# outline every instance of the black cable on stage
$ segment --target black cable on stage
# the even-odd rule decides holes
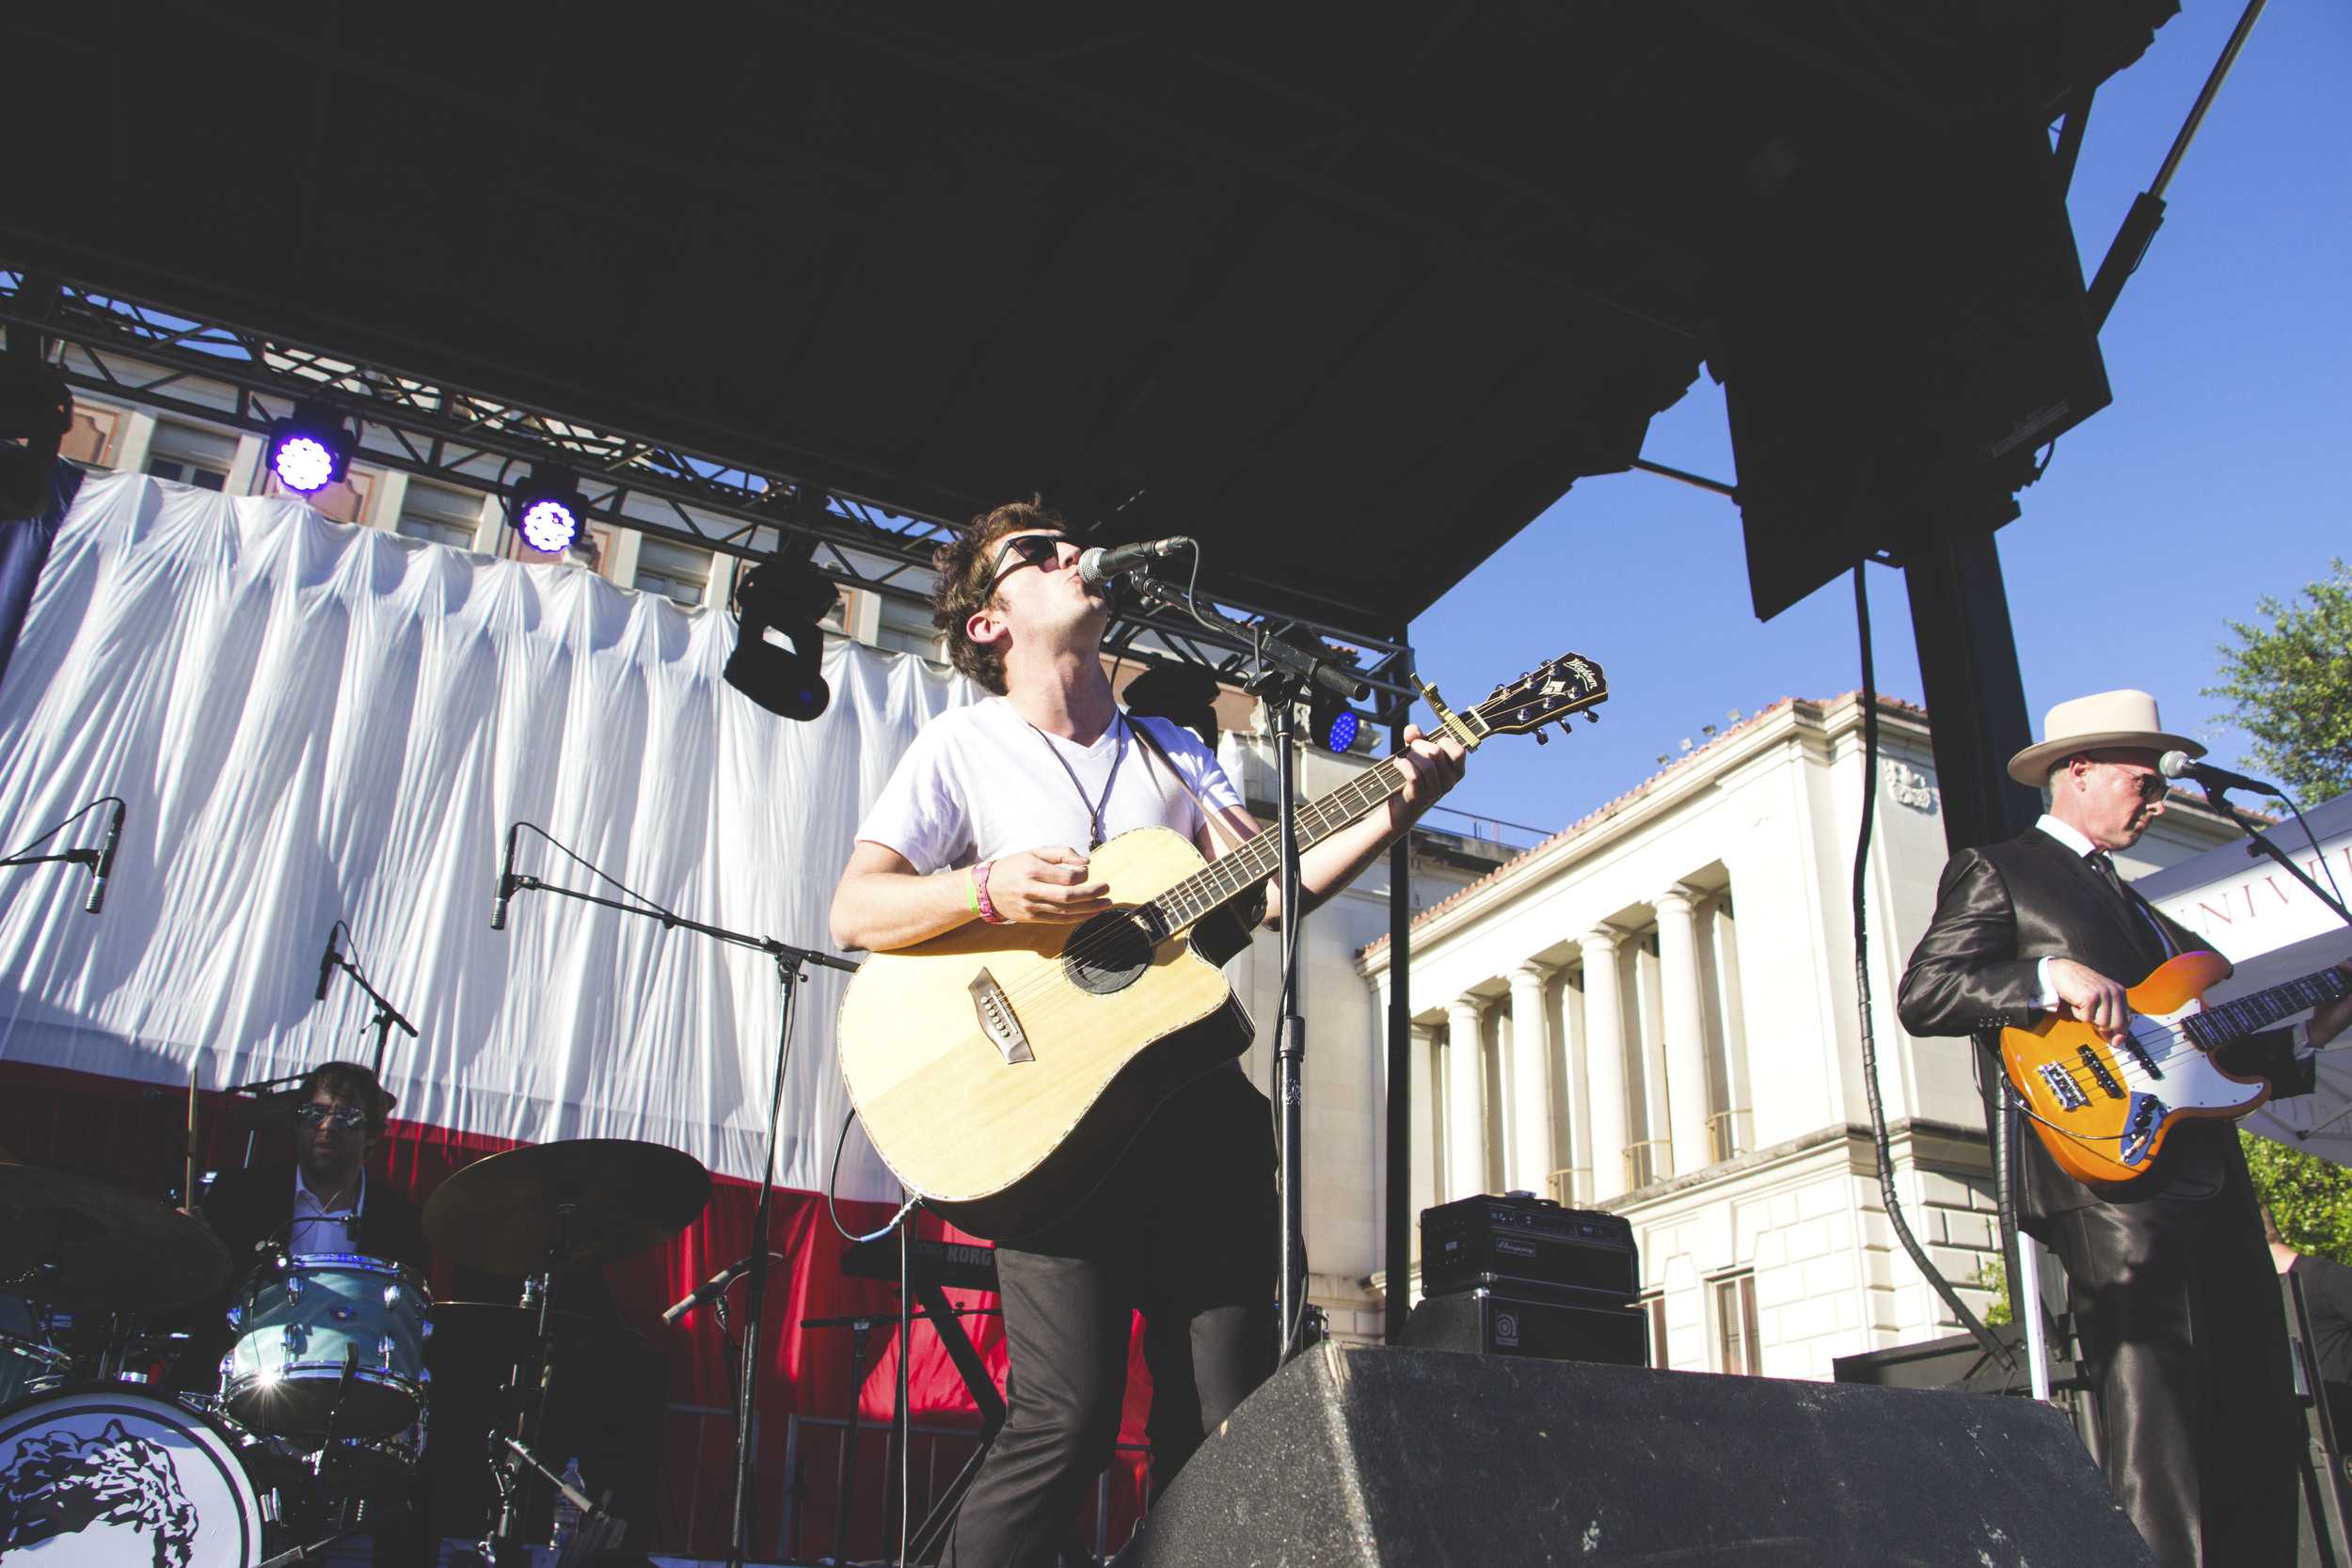
[[[1905,1219],[1895,1189],[1888,1131],[1879,1081],[1868,958],[1866,895],[1869,847],[1875,820],[1879,740],[1877,695],[1866,577],[1867,562],[1857,562],[1852,575],[1860,647],[1864,742],[1861,816],[1852,869],[1851,910],[1863,1077],[1873,1132],[1879,1190],[1890,1224],[1909,1258],[1960,1323],[2002,1368],[2013,1370],[2017,1362],[2008,1347],[1973,1313],[1925,1253]]]

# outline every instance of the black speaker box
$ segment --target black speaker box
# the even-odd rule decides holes
[[[1544,1297],[1516,1295],[1482,1290],[1427,1298],[1415,1307],[1405,1328],[1402,1344],[1416,1349],[1581,1360],[1633,1367],[1648,1365],[1647,1316],[1640,1307],[1589,1291],[1581,1301],[1557,1292]]]
[[[1608,1367],[1579,1363],[1325,1344],[1299,1355],[1248,1398],[1176,1477],[1120,1560],[1121,1568],[1233,1568],[1234,1564],[1422,1565],[1575,1563],[1581,1568],[1692,1563],[1783,1568],[1903,1564],[1907,1568],[2152,1568],[2153,1560],[2063,1418],[2026,1400]]]

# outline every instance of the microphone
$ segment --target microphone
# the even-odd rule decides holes
[[[2195,781],[2209,790],[2239,789],[2284,799],[2282,792],[2276,786],[2252,778],[2190,758],[2185,752],[2170,751],[2161,754],[2158,765],[2159,772],[2168,779]]]
[[[506,840],[505,855],[490,924],[493,930],[505,930],[509,904],[516,884],[514,869],[519,828],[519,823],[510,826]]]
[[[326,947],[319,963],[317,983],[314,1000],[321,1003],[326,1000],[329,979],[340,957],[335,941],[335,928],[331,926]]]
[[[668,1308],[660,1316],[665,1326],[674,1328],[686,1314],[722,1295],[739,1276],[750,1269],[753,1259],[748,1257],[730,1265]]]
[[[103,841],[93,868],[93,880],[85,908],[87,913],[94,915],[102,911],[107,883],[111,875],[125,814],[124,803],[117,800]]]
[[[1194,541],[1188,537],[1176,536],[1158,540],[1106,548],[1098,546],[1083,551],[1077,562],[1081,580],[1090,585],[1100,586],[1117,578],[1141,569],[1152,562],[1187,548],[1198,548]]]

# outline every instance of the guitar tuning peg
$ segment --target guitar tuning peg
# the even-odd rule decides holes
[[[1597,712],[1589,709],[1584,710],[1583,716],[1589,723],[1598,723],[1598,716]]]
[[[1539,727],[1532,732],[1538,746],[1548,744],[1549,738],[1548,735]]]

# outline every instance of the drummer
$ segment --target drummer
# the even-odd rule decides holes
[[[430,1259],[419,1210],[389,1181],[372,1180],[366,1163],[381,1141],[394,1100],[365,1065],[331,1061],[309,1071],[296,1090],[294,1158],[221,1173],[205,1200],[201,1215],[230,1250],[233,1273],[242,1278],[263,1252],[278,1249],[295,1255],[344,1254],[373,1258],[425,1272]]]

